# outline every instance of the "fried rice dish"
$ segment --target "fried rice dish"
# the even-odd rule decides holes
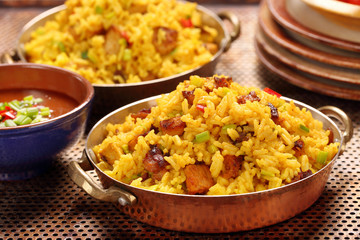
[[[32,32],[30,41],[24,44],[25,53],[28,62],[53,65],[75,71],[94,84],[133,83],[167,77],[201,66],[211,61],[213,56],[218,50],[218,45],[214,42],[218,34],[217,30],[203,24],[201,14],[197,9],[197,4],[188,2],[178,2],[174,0],[134,0],[130,1],[116,0],[91,0],[87,1],[75,0],[66,0],[66,9],[57,13],[54,20],[49,21]]]
[[[93,150],[98,160],[97,166],[111,177],[132,186],[161,192],[181,194],[224,195],[248,193],[280,187],[302,179],[315,173],[331,161],[338,151],[339,143],[334,141],[333,132],[323,128],[323,123],[313,118],[311,113],[305,108],[301,109],[295,105],[293,101],[288,102],[278,96],[253,87],[244,87],[235,82],[229,77],[216,75],[206,78],[191,76],[189,80],[180,83],[174,91],[158,98],[156,106],[128,115],[123,122],[108,124],[106,128],[108,134],[101,144],[95,146]]]

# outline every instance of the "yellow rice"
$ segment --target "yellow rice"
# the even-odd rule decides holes
[[[196,9],[196,3],[178,2],[174,0],[134,0],[130,1],[124,0],[66,0],[67,9],[56,14],[55,18],[32,32],[30,41],[25,44],[26,59],[30,62],[53,65],[68,69],[76,72],[95,84],[132,83],[159,78],[166,77],[186,71],[202,65],[210,61],[213,55],[204,45],[204,41],[213,43],[218,34],[215,29],[203,25],[200,14]],[[173,29],[177,31],[176,48],[170,53],[162,55],[156,50],[152,41],[155,27],[159,26]],[[129,37],[129,43],[121,42],[119,50],[113,54],[105,50],[106,40],[106,33],[114,26],[119,29]],[[184,19],[190,19],[194,27],[184,27],[180,22]],[[160,30],[159,42],[163,37]],[[207,39],[203,39],[205,31]],[[120,44],[116,42],[112,44]]]
[[[167,95],[163,95],[157,101],[157,106],[152,108],[150,113],[146,118],[134,120],[131,116],[126,117],[125,123],[107,124],[108,135],[101,144],[94,147],[94,151],[99,161],[98,165],[105,173],[114,178],[136,187],[164,192],[182,194],[186,193],[184,167],[190,164],[204,163],[208,166],[215,183],[208,191],[207,195],[222,195],[246,193],[279,187],[291,183],[298,174],[309,170],[314,173],[323,167],[335,156],[338,151],[339,143],[329,143],[330,130],[324,130],[322,122],[315,120],[307,109],[299,109],[293,102],[289,102],[253,87],[243,87],[233,81],[229,88],[225,87],[214,88],[209,94],[204,86],[214,85],[214,78],[201,78],[193,75],[189,80],[180,83],[174,91]],[[153,144],[161,145],[168,164],[167,171],[160,181],[150,179],[144,180],[140,177],[144,172],[143,159]],[[153,129],[145,136],[140,136],[133,152],[125,153],[122,146],[126,145],[136,136],[150,130],[151,126],[159,127],[159,122],[175,116],[181,116],[181,120],[186,123],[184,134],[180,136],[165,135],[160,132],[156,134]],[[223,162],[225,155],[245,155],[237,177],[228,179],[223,178],[221,173],[224,169]],[[112,164],[108,164],[101,156],[111,146],[112,151],[117,151],[119,157]],[[254,91],[261,101],[248,101],[244,104],[237,103],[237,96],[247,95],[250,91]],[[278,125],[271,118],[269,103],[277,108],[282,124]],[[300,139],[304,142],[303,154],[296,157],[293,149],[295,141]],[[196,135],[205,131],[210,131],[210,139],[202,143],[196,143],[194,139]],[[195,97],[193,105],[189,105],[188,101],[181,93],[186,90],[194,90]],[[251,133],[248,140],[237,143],[233,141],[242,132]],[[326,163],[320,163],[316,161],[319,151],[328,152]],[[223,132],[221,127],[234,123],[237,127]],[[200,103],[206,106],[203,113],[195,106]],[[304,131],[299,125],[306,126],[310,131]]]

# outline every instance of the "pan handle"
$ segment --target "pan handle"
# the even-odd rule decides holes
[[[90,177],[85,171],[93,169],[86,154],[85,149],[79,163],[76,161],[72,161],[69,163],[68,172],[72,180],[80,187],[93,197],[99,200],[105,201],[107,202],[118,203],[123,206],[130,205],[134,205],[137,201],[136,197],[130,193],[122,189],[115,186],[112,186],[106,189],[103,188]]]
[[[344,130],[342,130],[343,138],[344,140],[342,148],[340,151],[340,154],[344,152],[345,148],[345,145],[349,142],[353,135],[353,125],[351,120],[345,112],[338,108],[333,106],[324,106],[317,109],[319,110],[319,111],[330,117],[332,117],[336,119],[342,123],[344,127]]]
[[[19,62],[20,60],[20,58],[16,51],[13,49],[8,51],[7,51],[2,54],[0,58],[0,63],[5,64],[12,64],[16,62]]]
[[[240,21],[235,14],[227,11],[223,12],[221,12],[216,15],[218,15],[220,19],[225,20],[229,20],[229,21],[232,25],[232,31],[230,34],[230,40],[226,45],[224,49],[224,52],[226,52],[230,47],[233,41],[234,41],[240,36],[241,32],[241,25]]]

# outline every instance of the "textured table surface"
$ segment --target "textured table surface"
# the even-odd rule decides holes
[[[216,66],[216,73],[232,76],[235,81],[247,86],[255,86],[260,88],[269,87],[282,94],[316,107],[331,105],[341,108],[351,117],[354,125],[354,135],[347,146],[347,150],[338,159],[333,170],[322,195],[309,209],[287,221],[271,226],[251,231],[225,234],[193,234],[169,231],[149,226],[131,219],[120,212],[111,204],[95,200],[74,184],[67,173],[67,167],[69,162],[80,158],[84,145],[85,139],[58,157],[50,170],[44,174],[31,180],[15,182],[0,182],[0,239],[240,239],[360,239],[360,143],[360,102],[344,100],[313,93],[294,86],[279,78],[265,69],[257,59],[254,49],[254,35],[257,25],[257,16],[258,6],[254,4],[245,5],[239,4],[216,5],[206,4],[205,6],[216,12],[224,10],[230,10],[237,14],[242,23],[242,36],[234,42],[230,50],[222,55],[220,63]],[[28,8],[0,8],[0,23],[1,27],[0,44],[0,53],[7,51],[15,46],[17,37],[22,26],[32,18],[48,8]]]

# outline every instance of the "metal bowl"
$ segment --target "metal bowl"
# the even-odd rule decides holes
[[[32,93],[34,91],[45,91],[54,93],[51,97],[51,102],[59,105],[63,103],[57,95],[60,94],[72,99],[76,104],[73,109],[46,121],[27,125],[12,127],[0,128],[0,180],[19,180],[31,178],[45,171],[50,167],[55,156],[61,152],[69,148],[78,142],[83,136],[92,101],[94,94],[94,90],[92,86],[86,79],[75,73],[61,68],[51,66],[28,63],[20,64],[0,65],[0,91],[27,91]],[[60,111],[61,106],[58,106],[56,110]]]
[[[95,91],[95,97],[93,107],[93,113],[97,115],[103,115],[126,104],[133,102],[137,100],[163,93],[169,92],[175,89],[178,83],[184,79],[188,79],[190,75],[203,75],[208,76],[212,75],[219,60],[221,54],[227,51],[230,47],[233,41],[239,37],[240,33],[240,23],[236,15],[230,12],[223,12],[216,14],[209,10],[203,7],[198,5],[197,9],[201,14],[204,25],[210,26],[216,29],[219,33],[215,41],[218,46],[218,51],[208,63],[188,71],[168,77],[136,83],[120,84],[93,84]],[[20,33],[17,41],[17,45],[15,55],[8,53],[2,56],[2,62],[13,62],[13,59],[18,59],[23,62],[27,62],[24,50],[24,43],[30,41],[31,33],[40,26],[42,26],[48,21],[54,18],[55,14],[65,9],[66,5],[61,5],[44,12],[27,23],[23,28]],[[230,21],[232,28],[232,32],[228,32],[222,19]]]
[[[158,96],[135,102],[110,113],[100,120],[92,129],[87,138],[84,152],[80,162],[74,161],[70,163],[68,171],[74,182],[95,198],[113,203],[116,207],[136,220],[166,229],[189,232],[206,233],[219,233],[249,230],[274,224],[290,218],[310,207],[320,196],[328,179],[335,161],[345,148],[345,143],[351,139],[353,130],[351,121],[345,113],[337,108],[329,106],[323,107],[318,110],[300,102],[293,100],[297,106],[308,109],[314,118],[323,122],[324,129],[331,129],[334,134],[334,140],[340,143],[339,151],[330,163],[314,174],[299,181],[277,188],[264,191],[242,194],[216,196],[175,194],[164,193],[137,188],[118,181],[105,174],[96,166],[98,162],[92,150],[94,146],[101,143],[107,134],[105,127],[109,123],[121,123],[128,114],[157,105],[155,101]],[[101,187],[91,176],[90,170],[95,170],[101,182]],[[346,129],[341,131],[330,117],[336,118]],[[283,97],[287,102],[292,99]]]

